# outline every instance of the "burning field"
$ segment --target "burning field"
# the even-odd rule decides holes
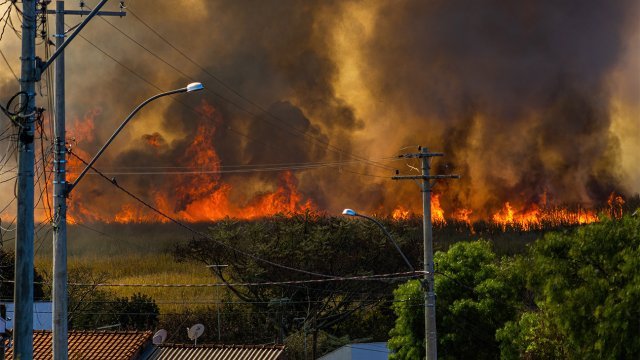
[[[84,179],[71,195],[69,214],[71,223],[148,223],[169,221],[113,186],[113,181],[168,216],[186,222],[210,222],[228,217],[246,219],[309,211],[335,215],[347,206],[369,214],[404,219],[421,212],[420,188],[411,182],[391,182],[394,171],[416,175],[420,164],[397,155],[416,151],[418,144],[446,154],[432,165],[433,172],[461,174],[461,179],[436,184],[431,212],[435,222],[490,222],[503,227],[539,228],[542,224],[582,224],[597,221],[599,212],[616,217],[639,188],[640,120],[640,6],[636,0],[585,2],[547,0],[510,2],[498,1],[271,1],[239,2],[219,1],[157,2],[146,0],[127,4],[130,14],[122,20],[96,20],[67,54],[67,109],[70,180],[83,168],[79,159],[89,160],[129,111],[148,96],[200,80],[206,91],[159,100],[143,110],[95,165],[111,182],[94,175]],[[2,73],[0,83],[4,93],[10,93],[12,76]],[[10,198],[9,184],[3,183],[2,201]],[[48,209],[42,204],[41,220],[45,220]],[[171,16],[179,6],[181,17]]]

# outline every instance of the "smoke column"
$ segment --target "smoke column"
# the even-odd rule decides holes
[[[400,204],[420,212],[418,188],[409,183],[395,183],[388,179],[396,168],[407,174],[416,163],[384,160],[422,145],[448,155],[435,165],[440,171],[461,173],[462,180],[438,186],[444,209],[472,208],[476,217],[486,217],[507,201],[523,206],[539,202],[594,204],[603,201],[610,192],[637,193],[640,177],[637,167],[640,99],[638,1],[459,1],[204,1],[162,2],[146,0],[127,3],[131,13],[122,19],[106,19],[157,56],[153,56],[101,19],[95,19],[67,51],[69,136],[78,138],[75,147],[89,157],[133,107],[158,91],[181,87],[194,79],[204,82],[208,92],[157,101],[141,112],[96,166],[116,174],[117,181],[150,200],[162,197],[166,209],[179,214],[200,199],[226,193],[227,205],[239,209],[255,202],[256,198],[281,188],[285,179],[281,172],[204,174],[121,175],[127,169],[198,167],[213,170],[237,166],[353,161],[343,166],[293,172],[293,182],[303,199],[310,199],[318,209],[334,213],[347,206],[385,215]],[[96,213],[117,214],[129,200],[96,176],[85,179],[74,196]],[[3,100],[11,96],[12,75],[4,69],[1,76]],[[5,36],[6,50],[15,49],[15,39]],[[162,35],[170,45],[147,28],[138,18]],[[171,44],[190,57],[199,67],[174,50]],[[209,73],[224,81],[233,91],[215,81]],[[354,161],[371,157],[377,165]]]

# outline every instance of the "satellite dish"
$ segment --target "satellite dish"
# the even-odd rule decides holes
[[[159,345],[163,343],[166,340],[167,336],[167,332],[165,329],[161,329],[155,333],[152,340],[154,345]]]
[[[189,339],[194,340],[194,345],[197,345],[197,338],[201,336],[204,332],[205,326],[201,324],[196,324],[189,328],[188,329],[188,335]]]

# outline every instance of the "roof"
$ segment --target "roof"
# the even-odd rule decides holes
[[[148,331],[143,332],[135,331],[70,331],[68,335],[69,340],[69,359],[76,359],[107,360],[131,360],[136,358],[142,352],[143,348],[151,343],[152,336],[152,332]],[[33,360],[49,360],[52,356],[52,333],[49,331],[34,331],[34,338],[33,342],[34,350]],[[6,346],[5,359],[13,359],[13,346]]]
[[[52,319],[52,302],[47,302],[35,301],[33,304],[33,330],[51,330],[53,326]],[[13,302],[2,302],[6,307],[6,329],[13,329],[13,325],[14,311],[15,306]]]
[[[387,347],[387,343],[383,342],[377,342],[375,343],[356,343],[345,345],[319,358],[318,360],[387,360],[389,355],[390,351]]]
[[[283,359],[284,345],[192,345],[165,344],[155,346],[154,351],[142,360],[213,360],[272,360]]]

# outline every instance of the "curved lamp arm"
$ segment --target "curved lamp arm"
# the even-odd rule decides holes
[[[366,215],[360,214],[355,211],[351,209],[344,209],[342,213],[344,215],[361,217],[369,220],[373,222],[379,226],[383,231],[388,238],[394,246],[412,272],[415,272],[415,268],[411,264],[396,242],[394,240],[391,235],[385,227],[379,221],[372,217]]]
[[[187,87],[182,88],[169,91],[155,95],[143,102],[134,109],[121,124],[83,170],[73,183],[67,185],[65,195],[67,196],[75,187],[111,143],[132,118],[147,104],[161,97],[178,93],[191,92],[201,90],[204,88],[202,84],[198,82],[187,84]]]

